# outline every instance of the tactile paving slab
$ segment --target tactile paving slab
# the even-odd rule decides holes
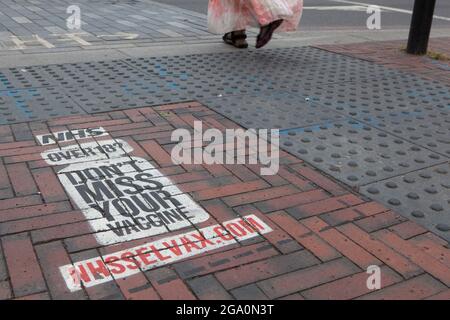
[[[81,107],[89,113],[92,113],[148,106],[153,106],[170,103],[193,100],[186,95],[181,93],[173,85],[171,81],[165,81],[157,79],[153,81],[137,83],[116,84],[112,83],[107,85],[98,84],[91,87],[81,87],[65,88],[67,94],[72,99]]]
[[[441,163],[448,159],[436,153],[413,144],[355,120],[347,120],[345,121],[337,122],[296,129],[285,130],[281,132],[280,143],[287,150],[350,186],[356,187]]]
[[[45,119],[55,117],[80,114],[86,113],[61,91],[55,88],[50,87],[48,88],[27,89],[0,91],[0,124],[5,124],[29,121]]]
[[[394,83],[385,83],[381,81],[377,83],[369,84],[356,82],[346,83],[331,83],[326,85],[306,86],[297,89],[313,101],[317,102],[333,109],[364,121],[368,121],[374,118],[382,120],[389,117],[392,113],[410,111],[418,108],[431,107],[443,110],[450,108],[449,102],[445,94],[445,89],[450,96],[450,88],[442,89],[431,89],[428,97],[420,96],[416,94],[412,94],[410,86],[397,85]],[[416,83],[418,88],[424,85],[428,82],[424,80]]]
[[[425,107],[416,107],[414,110],[393,114],[380,121],[375,120],[369,121],[370,124],[407,140],[413,143],[429,149],[446,156],[450,158],[450,111],[441,111],[431,106]]]
[[[449,87],[442,83],[436,80],[432,80],[408,73],[400,72],[398,77],[395,76],[382,78],[371,77],[366,80],[364,84],[377,88],[382,88],[389,92],[404,93],[411,97],[414,97],[423,101],[430,101],[437,97],[445,96],[448,103],[450,100],[450,96]]]
[[[27,68],[20,68],[0,69],[0,91],[9,90],[14,90],[27,88],[31,88],[46,87],[51,86],[55,84],[50,77],[49,79],[46,74],[41,72],[41,67],[31,67]]]
[[[450,162],[442,165],[435,166],[396,177],[366,185],[361,188],[362,193],[389,206],[397,212],[415,221],[450,241]]]
[[[255,71],[251,70],[251,65],[250,60],[246,69],[245,69],[235,63],[232,66],[225,55],[223,61],[213,58],[209,58],[205,55],[201,60],[196,56],[188,57],[172,57],[148,59],[140,59],[131,64],[137,68],[141,69],[151,76],[170,80],[178,89],[188,95],[198,99],[231,95],[253,94],[262,92],[266,90],[275,90],[272,81],[267,77],[263,77]],[[240,55],[233,58],[239,62]]]
[[[6,69],[0,69],[0,90],[7,90],[56,86],[90,86],[98,84],[114,83],[137,82],[145,78],[146,74],[139,71],[123,61],[118,60],[116,61],[105,61],[81,63],[63,64],[59,64]]]
[[[202,78],[196,76],[187,78],[179,77],[175,77],[171,80],[178,90],[183,93],[198,100],[214,97],[218,97],[249,94],[255,94],[269,91],[274,89],[270,81],[258,79],[254,77],[243,74],[237,75],[238,74],[228,73],[230,74],[216,75],[211,75],[208,79]]]
[[[215,54],[205,54],[181,56],[133,59],[126,59],[127,63],[153,75],[162,76],[176,76],[191,77],[195,75],[199,81],[207,80],[212,81],[212,75],[226,76],[234,73],[237,81],[241,77],[252,77],[261,81],[270,81],[275,84],[281,89],[288,88],[296,88],[301,84],[323,84],[336,82],[361,81],[370,77],[401,77],[402,73],[382,67],[373,63],[344,56],[337,57],[329,52],[312,48],[292,48],[285,51],[277,49],[273,50],[255,51],[254,50]]]
[[[263,59],[283,62],[287,62],[297,64],[306,64],[331,61],[336,61],[336,55],[332,52],[311,47],[292,47],[290,48],[278,48],[262,50],[249,50],[257,57],[252,57],[252,59],[257,58],[258,60]],[[346,56],[342,55],[338,57],[344,61],[350,61],[354,60],[353,58]],[[240,54],[248,57],[248,54],[242,51]],[[364,61],[360,60],[364,63]]]
[[[343,62],[348,63],[358,61],[355,63],[365,65],[368,63],[342,56],[337,59],[335,54],[310,47],[302,47],[300,48],[291,48],[262,50],[251,50],[221,53],[217,54],[201,54],[166,57],[157,57],[130,59],[124,60],[129,64],[142,70],[159,76],[172,75],[189,72],[191,73],[208,75],[212,72],[226,73],[232,71],[245,71],[249,72],[256,71],[261,72],[269,70],[272,71],[277,70],[282,71],[284,67],[304,65],[313,65]]]
[[[50,65],[40,67],[42,72],[48,75],[48,77],[62,86],[68,87],[75,86],[91,86],[100,84],[101,85],[115,83],[135,83],[147,79],[152,79],[143,73],[120,60],[114,61],[106,61],[66,64]]]
[[[307,96],[324,106],[364,121],[370,121],[375,117],[384,117],[387,111],[400,112],[414,104],[435,105],[437,100],[442,99],[440,106],[448,108],[448,88],[437,86],[433,83],[426,83],[400,71],[393,70],[365,61],[309,47],[285,49],[237,51],[224,53],[120,60],[70,64],[60,64],[0,70],[0,87],[6,90],[48,87],[63,87],[78,104],[88,112],[98,112],[196,99],[197,100],[238,95],[255,95],[275,91],[285,91]],[[435,88],[433,92],[438,92],[432,97],[424,97],[425,92],[419,87]]]
[[[305,88],[305,93],[311,100],[343,114],[364,122],[436,152],[449,156],[450,152],[450,99],[450,89],[446,87],[427,80],[418,78],[419,80],[403,83],[396,81],[381,81],[370,86],[359,83],[346,83],[322,85],[314,87]],[[428,93],[423,92],[422,87],[427,87]],[[417,87],[418,92],[414,93],[413,89]]]
[[[220,113],[232,119],[243,126],[248,128],[269,129],[285,129],[303,127],[325,123],[335,120],[344,120],[344,116],[327,108],[314,103],[309,103],[305,98],[285,92],[272,91],[271,93],[262,93],[258,95],[227,96],[220,98],[205,100],[205,104]]]

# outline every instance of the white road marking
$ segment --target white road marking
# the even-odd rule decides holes
[[[16,48],[17,49],[22,50],[20,49],[25,49],[24,42],[19,39],[19,38],[15,36],[12,36],[10,37],[13,43],[15,44]]]
[[[167,36],[174,38],[178,37],[182,37],[184,36],[174,31],[167,29],[156,29],[156,31]]]
[[[366,8],[370,6],[377,6],[383,10],[395,12],[410,14],[414,13],[410,10],[401,9],[393,7],[383,6],[382,6],[375,4],[370,4],[352,1],[344,0],[332,0],[330,1],[347,4],[358,5],[366,7]],[[437,19],[446,21],[450,21],[450,18],[436,15],[434,15],[434,18]]]
[[[307,10],[330,11],[364,11],[364,13],[367,9],[365,6],[355,5],[351,6],[305,6],[304,9]]]
[[[34,35],[34,37],[36,40],[36,41],[40,43],[45,47],[51,49],[49,48],[54,48],[55,46],[48,41],[44,39],[37,35]]]
[[[130,27],[138,27],[138,25],[132,22],[125,20],[116,20],[117,23]]]
[[[33,40],[21,40],[19,37],[15,36],[11,36],[11,41],[16,45],[16,49],[25,49],[26,47],[26,43],[34,43],[38,42],[39,43],[43,46],[50,49],[50,48],[54,48],[55,46],[46,40],[42,38],[37,35],[34,35],[32,36]]]
[[[0,40],[7,41],[9,38],[15,46],[7,50],[23,50],[28,48],[29,44],[39,44],[46,48],[56,48],[53,44],[47,40],[37,35],[31,35],[31,39],[27,38],[25,41],[24,37],[20,37],[4,32],[0,32]],[[62,42],[68,42],[72,41],[82,46],[91,46],[92,44],[81,37],[89,34],[85,32],[80,32],[78,33],[55,33],[51,34],[55,41]],[[139,38],[139,34],[135,33],[118,32],[114,34],[109,34],[99,35],[95,36],[100,39],[117,38],[125,40],[133,40]],[[52,30],[56,32],[56,29]]]
[[[149,18],[139,15],[130,15],[130,17],[136,20],[146,21],[150,19]]]
[[[99,35],[96,37],[101,38],[116,38],[118,37],[125,40],[130,40],[137,39],[139,36],[139,34],[134,33],[118,32],[114,34],[111,34]]]
[[[81,36],[85,35],[89,35],[87,33],[83,32],[79,33],[53,33],[52,36],[56,38],[56,41],[64,42],[73,41],[83,46],[89,46],[92,44],[87,41],[81,38]]]
[[[20,16],[18,17],[11,17],[11,19],[20,24],[28,24],[32,23],[32,21],[25,17]]]

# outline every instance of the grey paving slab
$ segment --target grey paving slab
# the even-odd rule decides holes
[[[70,86],[68,87],[79,85],[83,86],[90,85],[103,85],[115,83],[133,83],[145,78],[145,74],[138,71],[122,61],[100,61],[98,62],[93,62],[70,64],[48,65],[50,66],[39,67],[52,78],[63,86]]]
[[[450,111],[442,110],[432,106],[426,107],[417,107],[409,111],[405,111],[400,113],[394,113],[387,116],[381,121],[374,120],[369,122],[372,125],[383,130],[403,138],[413,143],[450,157]]]
[[[302,128],[281,131],[280,144],[287,150],[348,185],[355,187],[421,169],[444,162],[448,159],[436,153],[418,146],[355,120],[345,120],[347,121],[334,122]]]
[[[41,73],[39,67],[30,67],[26,68],[22,68],[0,69],[0,90],[11,90],[27,88],[36,88],[41,87],[50,86],[54,84],[51,79],[47,79],[46,74]]]
[[[381,81],[370,84],[357,82],[347,83],[330,83],[326,85],[304,87],[304,94],[314,101],[339,112],[364,122],[417,144],[448,156],[450,155],[450,89],[438,83],[417,77],[403,82],[399,80]],[[412,78],[409,75],[403,78]]]
[[[155,106],[165,104],[191,100],[193,99],[181,93],[169,82],[162,80],[155,80],[150,82],[128,83],[118,84],[112,83],[105,85],[97,84],[94,86],[67,88],[64,89],[69,96],[80,106],[85,110],[90,113],[119,110],[133,108],[149,106]]]
[[[66,95],[58,89],[53,87],[47,88],[14,90],[0,91],[0,124],[5,124],[45,119],[55,117],[80,114],[86,113],[80,108]]]
[[[447,109],[448,104],[448,100],[444,94],[437,94],[431,99],[434,89],[430,89],[430,98],[420,97],[409,93],[410,87],[396,87],[394,83],[376,84],[368,84],[365,82],[353,81],[350,83],[332,83],[313,85],[306,85],[296,90],[301,92],[312,100],[349,115],[355,117],[369,121],[374,118],[379,119],[389,117],[391,113],[411,111],[417,108],[431,107],[436,108]],[[419,81],[420,79],[416,82],[415,88],[419,88],[426,85],[426,81]],[[437,89],[436,92],[440,92],[445,89]],[[446,88],[446,90],[449,95],[449,88]]]
[[[310,103],[303,97],[285,92],[275,91],[268,93],[262,93],[255,95],[245,95],[229,96],[201,101],[216,111],[232,119],[245,127],[262,129],[267,128],[287,129],[292,128],[307,127],[312,125],[316,125],[336,120],[344,120],[345,116],[314,103]]]
[[[298,81],[308,81],[308,73],[318,76],[321,73],[326,82],[331,82],[335,76],[330,72],[339,65],[342,70],[347,69],[352,70],[356,68],[355,65],[365,67],[364,70],[356,70],[363,73],[368,68],[369,63],[359,60],[355,60],[342,56],[338,59],[329,52],[308,47],[300,48],[274,49],[260,51],[256,50],[238,51],[217,55],[205,54],[178,56],[167,58],[145,58],[129,61],[129,62],[146,71],[151,73],[160,74],[162,69],[169,74],[183,72],[194,72],[198,75],[205,73],[210,74],[212,70],[219,72],[239,72],[243,74],[251,74],[266,79],[268,75],[275,76],[284,76],[284,84],[292,78],[298,88]],[[323,71],[327,68],[332,70],[323,76]],[[347,75],[343,80],[351,80]],[[287,79],[285,78],[293,73],[291,78]]]
[[[0,69],[0,89],[10,89],[40,87],[51,86],[80,86],[97,85],[113,83],[137,82],[145,79],[145,74],[140,72],[123,61],[101,61],[97,62],[92,62],[72,64],[61,64],[20,68]]]
[[[213,55],[208,54],[142,59],[130,59],[126,61],[131,65],[152,75],[162,77],[179,77],[179,86],[189,91],[189,94],[200,99],[210,96],[218,96],[259,93],[274,90],[297,92],[302,95],[300,85],[316,85],[336,82],[341,83],[351,81],[354,77],[345,73],[346,68],[353,69],[352,63],[346,57],[342,57],[342,62],[338,59],[331,59],[326,51],[309,48],[304,49],[288,50],[288,54],[275,55],[280,50],[267,50],[263,52],[256,51],[236,52]],[[306,56],[311,52],[311,57],[307,59],[296,59],[297,55]],[[336,72],[335,67],[340,64],[340,71]],[[362,64],[357,60],[355,64]],[[359,72],[366,72],[363,68]]]
[[[362,193],[385,204],[396,211],[415,221],[441,236],[445,239],[450,242],[450,162],[441,165],[435,166],[396,177],[366,185],[361,188]]]

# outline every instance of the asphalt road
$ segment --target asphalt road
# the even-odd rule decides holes
[[[310,0],[305,0],[305,11],[302,22],[302,29],[366,29],[366,22],[369,15],[365,12],[368,4],[383,6],[382,7],[381,25],[383,29],[402,29],[409,28],[414,0]],[[450,28],[450,0],[437,0],[434,24],[435,28],[445,27]],[[174,5],[178,7],[202,13],[206,13],[208,0],[155,0],[159,2]]]

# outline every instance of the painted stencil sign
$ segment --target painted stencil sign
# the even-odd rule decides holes
[[[70,291],[80,290],[84,287],[91,287],[117,279],[128,277],[139,272],[149,270],[208,252],[262,235],[273,231],[270,227],[255,215],[249,215],[238,218],[197,230],[172,236],[124,250],[59,267],[60,271]]]
[[[98,137],[107,136],[108,134],[103,127],[98,127],[96,128],[88,128],[72,130],[68,130],[51,133],[36,136],[37,141],[42,145],[46,145],[55,144],[59,142],[67,142],[91,138],[94,137]]]
[[[207,220],[210,216],[186,194],[185,194],[146,159],[130,156],[133,149],[128,143],[122,140],[103,140],[49,150],[41,154],[47,163],[53,165],[67,165],[57,172],[59,179],[69,195],[86,217],[92,228],[99,244],[106,245],[161,234],[193,225]]]

